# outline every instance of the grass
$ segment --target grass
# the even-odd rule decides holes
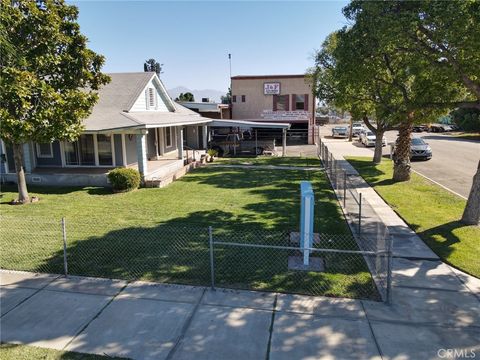
[[[372,163],[370,158],[358,157],[346,158],[357,170],[360,174],[379,194],[408,224],[441,259],[457,268],[477,277],[480,277],[480,262],[478,258],[480,251],[480,228],[476,226],[467,226],[459,222],[466,204],[465,200],[451,193],[417,174],[412,173],[411,180],[407,182],[396,183],[392,181],[393,166],[391,161],[384,159],[381,164],[376,166]]]
[[[470,132],[462,132],[458,133],[450,133],[451,136],[458,138],[467,140],[480,141],[480,133]]]
[[[104,356],[74,352],[49,349],[23,345],[9,344],[0,344],[0,358],[3,360],[61,360],[92,360],[115,359],[126,359],[122,358],[108,356]]]
[[[221,157],[215,159],[214,164],[242,165],[268,165],[283,166],[306,167],[320,167],[321,163],[317,157],[303,157],[299,158],[291,157],[279,157],[259,156],[257,157],[253,156],[251,157]]]
[[[212,226],[215,240],[281,245],[290,245],[288,231],[299,229],[299,185],[301,180],[311,180],[315,193],[315,231],[327,234],[336,234],[337,242],[327,238],[320,246],[352,249],[356,247],[327,179],[321,171],[248,169],[204,167],[190,173],[165,188],[159,189],[140,189],[131,193],[113,194],[104,188],[62,188],[30,187],[31,194],[41,198],[38,203],[20,206],[6,205],[16,195],[13,188],[4,189],[4,202],[0,207],[3,220],[0,229],[2,240],[0,255],[0,267],[10,269],[60,273],[64,270],[60,218],[65,215],[68,244],[68,265],[70,274],[203,285],[210,285],[208,226]],[[216,280],[219,286],[336,296],[374,298],[378,295],[362,257],[354,256],[320,254],[326,260],[326,271],[321,273],[288,271],[287,261],[292,252],[287,250],[241,248],[215,245]],[[289,162],[303,164],[303,160]]]

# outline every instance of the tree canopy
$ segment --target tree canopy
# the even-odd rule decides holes
[[[191,92],[187,92],[185,93],[180,93],[180,95],[174,100],[176,101],[193,102],[195,101],[194,96]]]
[[[63,0],[52,0],[38,1],[19,0],[17,1],[1,1],[0,22],[0,47],[5,50],[0,60],[0,120],[0,138],[13,145],[17,174],[19,174],[19,187],[23,183],[22,191],[19,190],[20,200],[29,200],[23,176],[21,144],[29,142],[49,143],[55,140],[74,141],[83,129],[82,120],[89,115],[98,98],[96,91],[102,85],[109,81],[109,77],[100,71],[105,58],[87,48],[87,38],[81,34],[77,21],[78,11],[75,6],[66,5]]]
[[[154,72],[158,75],[156,76],[160,76],[161,73],[163,73],[162,69],[164,64],[161,64],[153,58],[150,59],[145,61],[144,66],[144,72]]]

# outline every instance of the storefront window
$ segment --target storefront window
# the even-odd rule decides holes
[[[276,110],[279,111],[287,111],[288,109],[288,95],[274,95],[276,103]]]
[[[305,96],[303,95],[296,95],[295,104],[295,110],[304,110],[305,108]]]

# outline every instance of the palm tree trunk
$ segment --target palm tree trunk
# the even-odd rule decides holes
[[[377,164],[381,163],[383,148],[382,144],[383,146],[382,139],[383,141],[384,132],[380,130],[377,129],[376,135],[375,148],[373,160],[373,164]]]
[[[411,170],[410,161],[411,141],[410,137],[412,132],[413,126],[413,114],[409,114],[407,121],[402,123],[399,127],[399,133],[398,137],[396,141],[396,147],[394,160],[394,164],[393,181],[406,181],[410,180],[410,174]]]
[[[25,203],[29,202],[29,196],[26,183],[25,177],[25,173],[23,163],[23,144],[13,144],[13,154],[16,172],[17,174],[18,196],[18,202]]]
[[[477,171],[473,178],[473,183],[469,195],[466,206],[463,213],[461,221],[468,225],[480,225],[480,160],[477,167]]]

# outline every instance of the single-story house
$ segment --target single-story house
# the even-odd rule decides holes
[[[84,120],[84,131],[75,142],[59,141],[43,144],[31,142],[24,144],[24,164],[27,183],[35,183],[43,185],[82,186],[108,186],[107,173],[115,167],[129,167],[138,169],[144,183],[162,186],[186,172],[191,167],[190,163],[200,160],[208,145],[208,126],[234,127],[239,126],[269,126],[286,130],[290,124],[239,122],[223,120],[217,124],[218,120],[207,118],[173,101],[168,94],[162,82],[154,72],[138,72],[134,73],[116,73],[108,74],[112,81],[99,90],[99,100],[89,117]],[[2,181],[17,181],[12,147],[0,140],[0,173]]]
[[[199,160],[202,151],[207,145],[207,124],[212,119],[205,118],[171,100],[162,82],[154,72],[140,72],[138,73],[118,73],[108,74],[112,81],[99,90],[99,100],[89,117],[84,120],[85,129],[76,142],[57,141],[47,144],[28,143],[24,145],[25,155],[24,159],[27,182],[54,185],[107,185],[107,174],[110,169],[117,167],[130,167],[138,169],[144,181],[163,178],[185,166],[186,158]],[[11,182],[16,180],[12,148],[2,141],[0,152],[3,156],[0,168],[4,179]]]

